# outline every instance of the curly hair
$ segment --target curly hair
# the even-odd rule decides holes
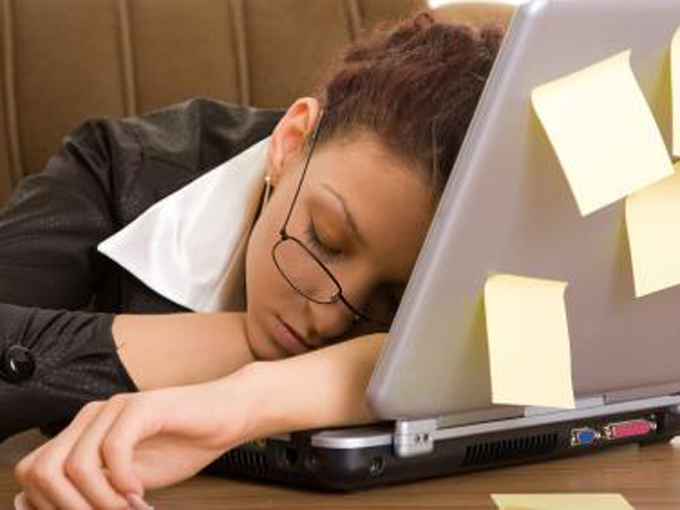
[[[381,25],[351,45],[329,70],[315,93],[324,111],[323,127],[318,134],[317,144],[321,144],[339,135],[346,136],[359,131],[370,131],[395,154],[430,178],[435,199],[438,199],[449,176],[504,35],[503,29],[497,25],[476,26],[436,22],[430,11],[422,11],[393,25]]]

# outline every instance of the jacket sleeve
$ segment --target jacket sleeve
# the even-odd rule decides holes
[[[111,328],[114,317],[112,313],[45,309],[0,303],[0,443],[9,436],[37,426],[45,435],[52,436],[62,430],[86,403],[93,400],[104,400],[117,393],[139,391],[117,354]]]
[[[42,172],[25,177],[18,185],[0,214],[0,302],[47,308],[79,309],[88,306],[101,274],[101,257],[96,252],[96,245],[119,228],[114,197],[119,179],[111,169],[118,168],[130,171],[138,164],[141,149],[126,124],[107,118],[92,118],[80,124],[64,138],[59,152],[50,159]]]
[[[50,436],[63,429],[83,405],[92,400],[108,398],[117,393],[138,390],[118,356],[111,332],[113,313],[80,311],[90,304],[105,270],[103,256],[96,252],[96,245],[119,228],[119,205],[123,199],[120,189],[123,177],[137,170],[140,158],[140,148],[135,135],[121,119],[102,117],[89,119],[77,126],[64,138],[59,152],[50,159],[42,172],[24,178],[17,186],[0,215],[0,442],[11,435],[36,426]]]

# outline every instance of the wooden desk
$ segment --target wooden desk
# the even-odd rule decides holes
[[[279,510],[322,509],[326,510],[347,509],[395,510],[440,509],[495,509],[488,495],[494,492],[621,492],[637,510],[680,509],[680,435],[669,443],[657,444],[641,448],[634,445],[618,447],[605,452],[579,457],[460,475],[346,494],[325,493],[260,483],[200,476],[169,488],[150,492],[147,499],[158,509],[261,509],[274,508]],[[30,431],[11,438],[0,446],[0,509],[11,508],[14,495],[19,489],[12,475],[12,465],[45,439],[36,431]]]

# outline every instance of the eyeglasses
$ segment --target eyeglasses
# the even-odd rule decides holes
[[[390,309],[382,310],[377,313],[366,314],[351,304],[345,297],[341,285],[337,279],[316,254],[312,251],[298,238],[288,233],[286,229],[301,188],[325,115],[322,115],[314,131],[308,155],[292,202],[283,225],[279,232],[280,238],[272,248],[272,257],[277,268],[284,278],[293,289],[306,298],[313,302],[321,304],[332,304],[340,301],[352,312],[355,321],[364,320],[382,327],[390,328],[395,311]]]

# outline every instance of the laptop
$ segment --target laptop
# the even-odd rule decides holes
[[[624,444],[667,441],[680,431],[680,285],[635,299],[622,200],[582,218],[550,144],[530,103],[532,88],[632,48],[631,65],[669,148],[671,139],[669,49],[672,36],[680,24],[680,2],[673,0],[538,0],[520,5],[510,25],[432,223],[365,396],[380,421],[370,425],[299,431],[271,436],[233,448],[205,468],[204,472],[335,491],[347,491],[592,452]],[[570,282],[566,297],[576,409],[493,405],[481,294],[487,276],[494,271]]]

